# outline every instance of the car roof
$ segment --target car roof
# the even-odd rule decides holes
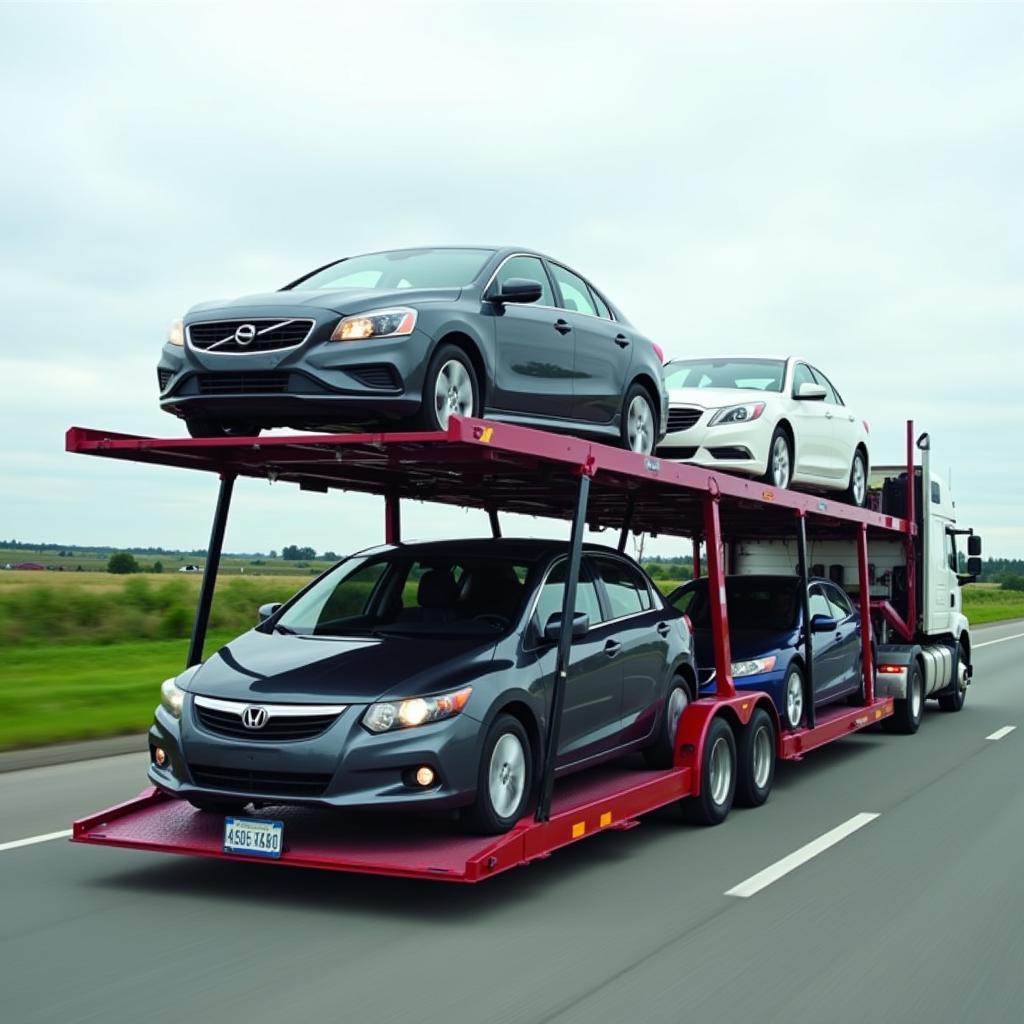
[[[505,558],[519,557],[534,561],[546,556],[564,553],[568,548],[568,541],[555,539],[519,538],[477,538],[470,538],[433,541],[417,541],[392,545],[380,545],[357,552],[363,556],[399,551],[418,557],[422,555],[476,557],[493,556]],[[586,543],[582,546],[587,553],[618,555],[635,564],[635,560],[611,547],[598,544]]]

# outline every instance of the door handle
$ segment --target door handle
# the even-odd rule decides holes
[[[620,333],[615,336],[614,340],[617,345],[621,348],[626,348],[630,343],[630,341],[624,334]]]
[[[571,325],[563,318],[559,318],[553,325],[558,332],[564,335],[570,332],[572,329]]]
[[[604,647],[605,654],[609,657],[613,657],[618,654],[622,646],[620,642],[613,640],[609,640]]]
[[[825,418],[832,419],[833,417],[832,413],[827,411],[826,410]]]
[[[838,640],[842,640],[843,638],[843,633],[840,631],[835,634],[835,639]]]
[[[663,638],[669,634],[670,628],[669,624],[665,622],[660,622],[656,628],[659,635]]]

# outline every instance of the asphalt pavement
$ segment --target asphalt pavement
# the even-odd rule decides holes
[[[670,812],[648,817],[634,830],[601,834],[476,886],[396,880],[74,846],[61,838],[11,845],[66,830],[73,819],[135,794],[144,784],[145,756],[135,754],[0,774],[0,1017],[6,1024],[218,1021],[246,1024],[352,1021],[538,1024],[579,1022],[784,1021],[1018,1022],[1024,1018],[1024,771],[1024,622],[976,629],[976,678],[961,714],[944,714],[930,703],[916,737],[862,732],[779,768],[772,798],[762,809],[736,811],[714,830],[685,827]]]

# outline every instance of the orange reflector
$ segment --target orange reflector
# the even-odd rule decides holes
[[[880,673],[891,674],[898,674],[904,672],[907,666],[890,664],[882,664],[878,666],[878,670]]]
[[[578,838],[584,835],[585,831],[585,822],[581,821],[573,824],[572,829],[572,838]]]
[[[612,821],[612,812],[603,812],[600,817],[600,827],[606,827],[610,825]]]

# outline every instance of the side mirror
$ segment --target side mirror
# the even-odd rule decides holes
[[[258,613],[259,623],[265,622],[277,612],[282,607],[282,603],[268,603],[259,607]]]
[[[560,637],[562,625],[562,614],[557,612],[551,614],[544,627],[543,636],[546,641],[553,643],[558,643]],[[573,618],[571,634],[574,642],[583,638],[587,635],[590,627],[589,615],[578,611]]]
[[[825,633],[835,631],[838,627],[838,622],[834,617],[819,613],[812,616],[811,621],[811,633]]]
[[[798,400],[822,401],[826,398],[827,392],[825,387],[816,383],[808,382],[804,382],[798,387],[796,392],[793,397]]]
[[[501,304],[512,303],[530,304],[539,300],[543,293],[543,288],[540,282],[521,278],[510,278],[504,282],[500,289],[495,291],[491,297],[491,301]]]
[[[980,536],[972,534],[968,536],[968,555],[973,557],[982,555],[982,540]]]
[[[974,577],[980,576],[982,573],[982,559],[979,557],[969,557],[967,563],[968,574]]]

